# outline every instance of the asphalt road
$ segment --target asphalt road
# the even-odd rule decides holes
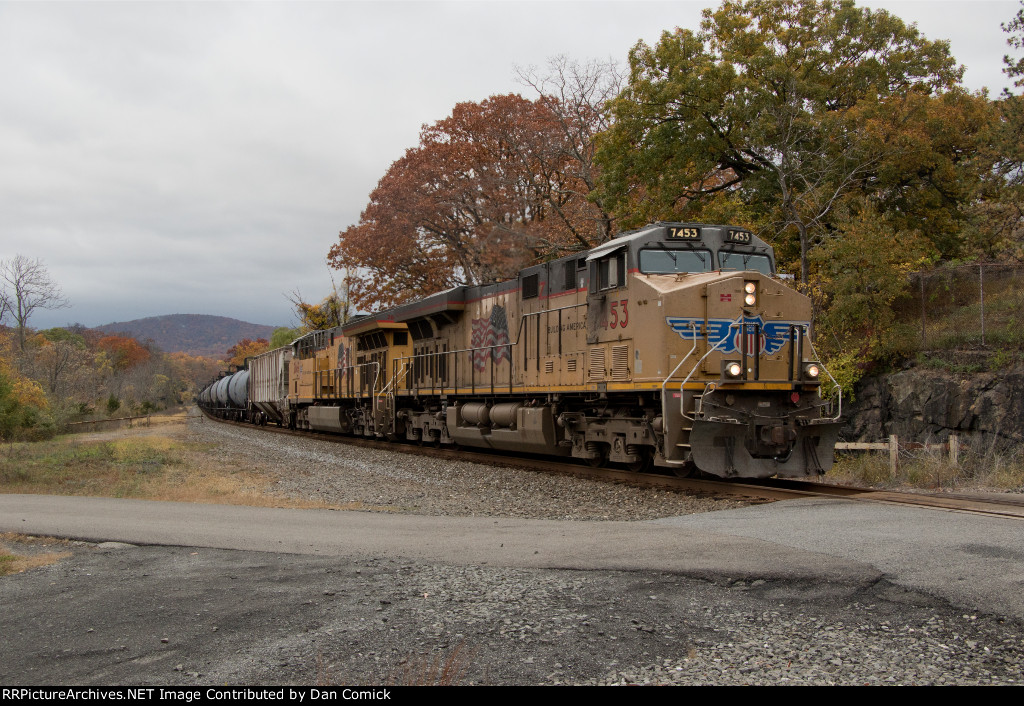
[[[98,498],[0,494],[0,531],[137,544],[195,547],[358,558],[391,557],[460,565],[598,570],[660,570],[698,576],[771,577],[863,583],[884,576],[892,582],[942,598],[956,606],[1024,619],[1024,522],[954,512],[832,499],[792,500],[740,509],[643,522],[568,522],[541,520],[419,516],[321,510],[298,510]]]

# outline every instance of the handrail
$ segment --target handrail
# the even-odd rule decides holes
[[[380,377],[380,361],[369,361],[371,362],[342,367],[338,367],[332,370],[326,371],[316,371],[319,372],[332,372],[339,373],[343,371],[348,371],[363,367],[376,366],[376,372],[373,383],[370,390],[369,396],[374,396],[377,394],[376,389],[377,383]]]
[[[443,351],[436,351],[395,358],[398,362],[415,360],[419,358],[425,359],[431,356],[439,356],[452,354],[457,355],[461,353],[474,353],[478,351],[491,351],[505,348],[509,348],[510,376],[510,386],[512,374],[514,370],[514,357],[511,353],[511,348],[520,344],[526,320],[531,317],[537,317],[541,315],[587,306],[587,302],[583,302],[556,308],[521,314],[516,339],[507,343]]]
[[[668,382],[696,349],[698,341],[696,327],[694,322],[690,322],[690,327],[693,331],[693,345],[690,350],[665,379],[662,384],[661,400],[662,406],[663,442],[665,446],[663,453],[666,463],[677,465],[685,465],[686,461],[678,461],[669,459],[668,438],[664,425],[667,424],[667,409],[666,388]],[[681,399],[683,394],[681,387]]]
[[[838,411],[835,417],[829,418],[833,421],[839,421],[842,414],[842,388],[822,362],[815,349],[810,336],[807,336],[807,340],[813,354],[813,358],[825,371],[838,393]]]
[[[695,418],[687,415],[685,411],[685,397],[683,393],[685,385],[690,379],[706,358],[713,352],[717,350],[720,346],[731,338],[732,335],[724,337],[713,347],[708,350],[695,365],[680,385],[680,412],[683,417],[691,421],[695,421]],[[729,327],[731,333],[732,329],[737,328],[741,325],[737,323],[731,323]]]

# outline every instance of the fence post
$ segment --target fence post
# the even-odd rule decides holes
[[[920,283],[921,305],[921,324],[922,348],[926,348],[926,319],[925,298],[924,277],[924,273],[918,273]]]
[[[950,463],[955,466],[958,465],[959,453],[959,444],[958,435],[954,434],[950,434],[948,441],[948,447]]]
[[[979,279],[980,301],[981,332],[982,344],[985,347],[985,323],[984,300],[983,269],[983,265],[979,264]]]
[[[895,477],[898,471],[898,438],[896,434],[891,434],[889,438],[890,471],[893,477]]]

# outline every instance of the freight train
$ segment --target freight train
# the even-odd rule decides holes
[[[723,225],[659,222],[621,235],[593,249],[526,268],[515,279],[494,284],[460,286],[374,314],[359,316],[336,328],[311,332],[287,346],[250,359],[245,369],[221,379],[200,393],[199,404],[212,414],[255,422],[367,437],[571,457],[598,467],[611,461],[637,471],[654,466],[683,476],[698,471],[725,478],[800,477],[822,474],[832,466],[841,400],[821,396],[824,371],[811,343],[811,301],[777,277],[772,247],[746,229]]]

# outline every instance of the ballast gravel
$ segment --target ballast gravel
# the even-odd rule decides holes
[[[218,455],[245,470],[271,481],[265,492],[293,499],[317,501],[338,508],[426,515],[485,516],[571,520],[644,520],[739,507],[744,504],[736,500],[704,498],[662,490],[637,488],[619,484],[437,458],[279,434],[256,429],[221,424],[200,418],[190,420],[186,440],[193,442],[218,445]]]

